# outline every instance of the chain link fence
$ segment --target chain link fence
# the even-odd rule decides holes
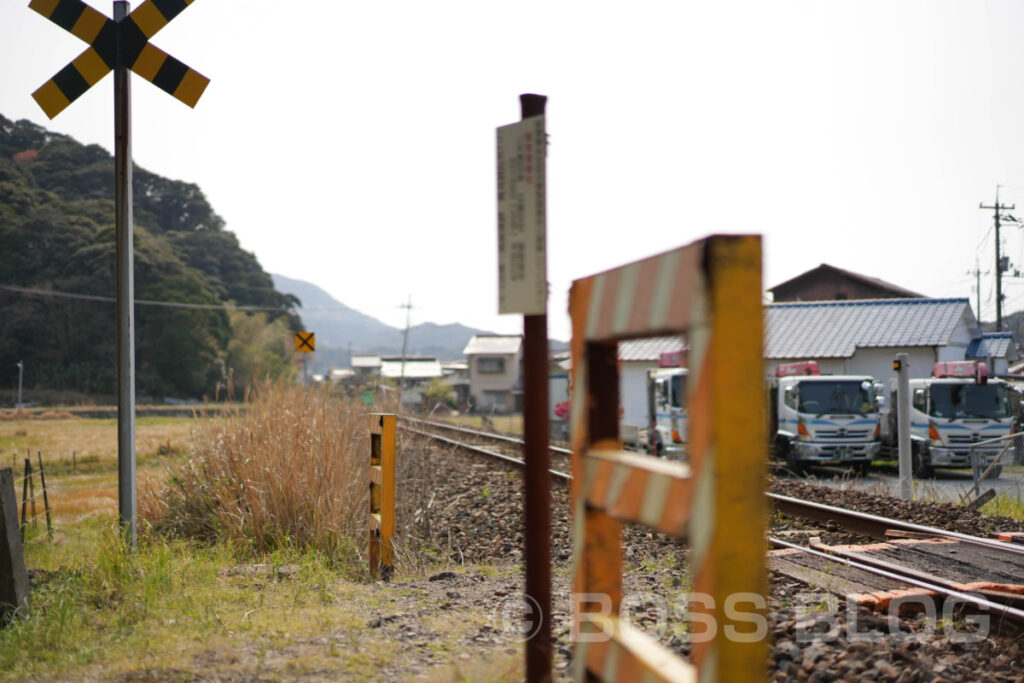
[[[970,449],[970,457],[973,473],[974,482],[973,491],[979,491],[980,483],[987,479],[995,479],[999,477],[1003,467],[1014,465],[1024,465],[1024,432],[992,439],[984,440],[971,444]],[[998,454],[989,461],[993,451]]]

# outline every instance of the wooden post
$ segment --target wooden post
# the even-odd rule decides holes
[[[37,451],[37,455],[39,463],[39,470],[44,500],[44,506],[46,517],[48,538],[51,542],[53,539],[53,531],[50,507],[48,503],[48,496],[46,488],[44,470],[41,458],[41,452]]]
[[[27,478],[29,486],[29,499],[31,511],[31,520],[33,527],[37,527],[37,512],[35,499],[34,482],[34,473],[32,469],[31,459],[26,459]]]
[[[26,458],[24,467],[23,486],[21,517],[20,530],[20,538],[23,543],[24,541],[28,496],[28,484],[30,468],[30,459]]]
[[[15,610],[27,608],[30,587],[26,568],[24,562],[22,541],[19,532],[16,493],[12,468],[2,468],[0,472],[0,614]]]

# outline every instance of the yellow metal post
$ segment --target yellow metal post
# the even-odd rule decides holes
[[[371,414],[370,501],[369,552],[369,567],[371,574],[378,575],[385,580],[390,580],[394,567],[393,537],[395,532],[395,494],[396,415],[392,414]]]

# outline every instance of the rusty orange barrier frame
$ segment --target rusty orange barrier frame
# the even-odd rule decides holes
[[[369,568],[371,573],[389,581],[394,571],[394,559],[393,537],[395,533],[395,493],[396,415],[375,413],[370,415],[371,420],[370,437],[371,446],[369,486],[370,490],[369,554]]]
[[[757,235],[721,235],[573,282],[570,294],[574,383],[571,415],[574,525],[574,671],[575,679],[745,681],[765,678],[767,655],[765,537],[769,512],[764,492],[767,462],[763,398],[761,240]],[[618,430],[619,386],[616,344],[622,340],[684,334],[690,346],[688,391],[689,425],[688,460],[684,463],[623,451]],[[689,660],[683,659],[619,617],[622,593],[621,523],[638,522],[657,531],[687,539],[694,595],[703,596],[689,612],[693,640]]]

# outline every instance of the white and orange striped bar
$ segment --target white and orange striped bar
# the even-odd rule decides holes
[[[663,253],[622,267],[597,274],[589,278],[591,291],[586,319],[585,336],[587,340],[608,340],[676,334],[688,329],[696,322],[693,318],[694,308],[699,309],[703,291],[700,263],[701,249],[689,247]]]
[[[621,451],[590,451],[585,456],[584,498],[589,506],[621,521],[638,522],[658,531],[678,537],[683,536],[691,507],[692,483],[690,467],[684,463],[657,459],[638,454]]]
[[[584,667],[606,681],[620,681],[624,683],[686,682],[697,682],[697,672],[695,668],[642,632],[614,616],[588,614],[581,620],[575,664],[577,680],[585,677]]]

